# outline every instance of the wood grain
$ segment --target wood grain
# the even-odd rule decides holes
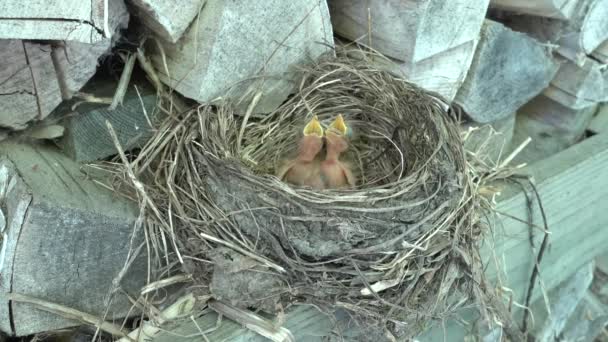
[[[22,129],[27,127],[28,122],[45,118],[62,100],[58,78],[62,76],[70,91],[78,91],[93,75],[96,71],[98,58],[110,48],[108,39],[95,44],[87,44],[76,42],[68,42],[62,47],[53,47],[47,44],[42,44],[17,40],[0,40],[0,96],[0,126],[13,129]],[[58,60],[64,72],[59,74],[53,64],[51,57],[51,49],[58,49]]]
[[[569,19],[573,14],[578,3],[587,0],[538,0],[534,1],[524,0],[490,0],[490,6],[494,8],[512,11],[518,14],[527,14],[537,16],[554,18],[564,20]]]
[[[0,2],[0,39],[56,40],[74,41],[93,44],[112,37],[119,27],[126,27],[128,22],[128,15],[123,0],[94,0],[90,1],[72,0],[33,0],[29,1],[6,1]]]
[[[481,123],[486,123],[505,118],[510,115],[544,89],[554,77],[558,67],[552,58],[549,50],[536,41],[521,33],[513,31],[501,24],[487,19],[483,26],[479,44],[467,76],[456,96],[455,102],[462,106],[464,110],[472,120]]]
[[[445,1],[437,0],[422,1],[408,0],[387,0],[379,1],[357,0],[331,0],[329,3],[334,31],[339,35],[364,45],[369,46],[390,57],[409,64],[417,62],[477,39],[489,1],[485,0],[474,1],[460,0]]]
[[[302,0],[290,1],[275,0],[238,2],[233,1],[207,0],[199,16],[176,44],[167,43],[163,44],[168,69],[166,71],[161,53],[153,43],[150,48],[154,49],[152,59],[160,74],[161,80],[185,96],[201,102],[211,101],[221,96],[236,103],[239,110],[244,112],[255,92],[262,91],[263,95],[254,110],[255,113],[265,113],[277,108],[295,88],[295,74],[292,69],[298,64],[309,63],[325,53],[330,53],[333,46],[333,36],[326,2]],[[245,96],[244,102],[238,101]]]
[[[608,72],[605,64],[601,64],[590,58],[586,57],[582,59],[580,65],[570,61],[562,63],[557,73],[548,88],[542,93],[565,106],[575,109],[582,109],[593,105],[599,102],[603,102],[608,101]]]
[[[111,288],[112,282],[124,265],[130,248],[136,248],[144,240],[141,234],[134,238],[135,246],[130,246],[133,225],[137,217],[137,206],[88,180],[80,171],[80,165],[65,156],[55,149],[6,141],[0,144],[0,184],[3,208],[8,224],[3,233],[0,276],[0,330],[21,336],[78,325],[78,323],[23,303],[11,303],[7,297],[10,292],[39,298],[94,315],[104,316],[106,295]],[[120,283],[121,287],[130,294],[137,293],[146,281],[146,257],[138,258]],[[125,297],[118,294],[109,309],[109,320],[118,319],[126,315],[131,305]]]
[[[135,14],[139,17],[143,24],[163,39],[174,44],[181,37],[193,20],[198,14],[206,0],[130,0],[129,3],[131,4]]]

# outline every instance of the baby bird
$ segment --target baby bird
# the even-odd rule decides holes
[[[341,113],[329,126],[325,133],[326,143],[326,153],[325,160],[321,162],[320,169],[321,173],[321,177],[324,181],[326,187],[332,189],[353,188],[356,182],[355,178],[348,164],[340,160],[340,154],[344,152],[348,149],[348,145],[347,138],[350,134],[350,129],[346,124]]]
[[[320,170],[321,159],[317,156],[323,147],[323,138],[324,130],[316,115],[314,116],[303,129],[303,136],[299,143],[298,153],[297,157],[284,165],[277,174],[278,178],[291,184],[301,186],[308,186],[314,189],[323,189],[325,185],[321,177]]]

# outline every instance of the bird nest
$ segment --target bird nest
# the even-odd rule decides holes
[[[168,117],[159,127],[158,132],[130,165],[147,192],[147,224],[162,228],[157,236],[171,237],[163,252],[175,258],[215,297],[237,305],[274,311],[294,303],[311,303],[321,308],[346,310],[362,322],[387,327],[394,332],[407,323],[408,334],[415,334],[428,320],[440,318],[467,301],[476,272],[464,271],[476,258],[477,241],[481,233],[479,203],[465,158],[458,127],[448,113],[448,105],[442,99],[375,67],[369,60],[340,56],[325,59],[303,69],[298,92],[271,114],[259,116],[250,113],[238,115],[226,104],[207,104]],[[314,114],[326,125],[338,115],[342,113],[354,132],[346,157],[357,176],[357,187],[346,190],[319,190],[290,186],[274,176],[278,166],[294,153],[304,125]]]

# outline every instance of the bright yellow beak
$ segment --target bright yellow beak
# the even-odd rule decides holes
[[[346,124],[342,114],[339,114],[337,118],[330,124],[329,128],[332,129],[336,130],[336,131],[344,136],[348,135],[349,129],[349,128]]]
[[[307,136],[315,135],[319,137],[323,137],[324,131],[319,120],[317,116],[315,115],[307,124],[304,128],[303,133],[306,137]]]

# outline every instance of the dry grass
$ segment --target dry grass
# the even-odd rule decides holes
[[[394,332],[407,323],[407,335],[413,336],[432,319],[442,319],[464,305],[476,304],[486,310],[486,288],[479,260],[477,246],[484,228],[483,218],[490,204],[479,196],[480,185],[490,176],[488,172],[475,169],[467,162],[455,120],[446,113],[447,104],[440,97],[424,91],[375,67],[363,52],[355,59],[339,52],[337,57],[330,57],[302,70],[303,78],[295,95],[270,115],[236,115],[227,103],[204,104],[182,112],[167,110],[167,118],[159,125],[157,133],[139,153],[128,162],[113,165],[123,191],[138,198],[145,210],[146,233],[159,277],[178,267],[194,275],[201,288],[232,303],[269,309],[298,302],[311,303],[325,309],[345,308],[364,324],[380,324]],[[293,188],[272,176],[276,167],[293,153],[303,124],[314,114],[326,123],[342,112],[355,131],[348,157],[356,169],[360,183],[356,189],[315,191],[304,188]],[[229,282],[234,288],[228,289],[218,286]]]

